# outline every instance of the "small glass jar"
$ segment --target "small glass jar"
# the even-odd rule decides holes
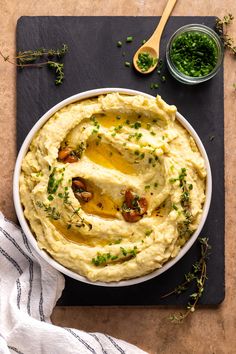
[[[169,41],[167,45],[166,54],[167,65],[170,72],[174,78],[183,83],[191,85],[197,84],[208,80],[215,76],[219,70],[223,59],[224,50],[222,42],[220,38],[215,31],[208,27],[204,25],[198,24],[189,24],[191,25],[186,25],[178,29],[172,36]],[[208,75],[202,76],[190,76],[186,75],[179,70],[173,62],[171,58],[171,49],[174,42],[177,37],[182,34],[189,33],[189,32],[193,33],[194,32],[207,35],[215,44],[217,53],[217,58],[216,63],[212,71],[207,74]]]

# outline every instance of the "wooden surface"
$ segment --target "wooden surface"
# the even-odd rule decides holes
[[[226,170],[225,174],[226,192],[226,299],[218,309],[212,308],[199,309],[181,325],[170,324],[166,319],[170,312],[179,309],[161,308],[55,308],[52,319],[54,324],[82,329],[88,331],[101,331],[128,341],[139,346],[151,354],[157,353],[166,354],[231,354],[235,353],[236,341],[236,304],[235,299],[236,279],[235,275],[236,267],[235,255],[236,241],[234,224],[236,207],[236,184],[234,174],[236,170],[236,94],[232,86],[236,79],[236,60],[227,54],[225,60],[225,148]],[[23,15],[160,15],[166,0],[72,0],[42,1],[26,0],[20,1],[12,0],[0,0],[0,21],[1,25],[0,38],[0,49],[6,54],[14,54],[15,44],[15,28],[17,19]],[[0,62],[0,121],[1,161],[0,178],[1,182],[0,195],[0,209],[9,218],[15,221],[15,215],[12,198],[12,175],[14,166],[16,146],[15,117],[15,68],[8,63]],[[179,0],[172,15],[217,15],[221,17],[229,11],[236,15],[236,0],[200,0],[196,1],[184,0]],[[236,19],[230,31],[236,40]]]

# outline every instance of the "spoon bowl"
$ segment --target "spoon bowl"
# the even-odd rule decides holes
[[[136,70],[142,73],[143,74],[148,74],[152,72],[156,67],[158,63],[159,53],[159,47],[158,50],[150,45],[146,42],[143,46],[138,49],[133,58],[133,64]],[[148,53],[154,60],[154,62],[152,66],[150,66],[148,70],[143,71],[138,64],[139,54],[141,54],[142,53]]]

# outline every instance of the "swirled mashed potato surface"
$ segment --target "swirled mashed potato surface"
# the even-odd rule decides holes
[[[193,139],[188,132],[176,119],[176,107],[168,105],[160,98],[147,98],[141,95],[131,96],[115,93],[111,93],[71,104],[56,112],[36,134],[23,161],[20,182],[20,193],[25,215],[41,249],[45,250],[58,262],[92,281],[110,282],[139,277],[155,270],[177,255],[179,251],[197,228],[201,219],[205,196],[206,171],[204,161]]]

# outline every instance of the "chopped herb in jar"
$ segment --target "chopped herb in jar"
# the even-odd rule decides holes
[[[189,32],[178,35],[174,40],[171,46],[170,51],[170,58],[172,62],[179,71],[184,74],[188,76],[195,77],[200,77],[205,76],[212,72],[215,67],[217,63],[218,55],[218,51],[217,46],[214,40],[207,34],[195,31],[189,31]]]

